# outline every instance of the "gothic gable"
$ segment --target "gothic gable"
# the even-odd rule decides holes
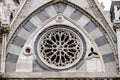
[[[112,30],[109,25],[105,29],[104,23],[103,23],[97,19],[95,15],[92,11],[92,9],[89,10],[84,8],[90,6],[90,3],[86,1],[87,0],[78,2],[77,0],[63,0],[47,1],[35,0],[38,1],[41,6],[36,5],[34,4],[38,2],[31,1],[33,2],[26,1],[26,3],[18,14],[20,14],[14,18],[11,24],[11,31],[9,35],[9,40],[7,45],[7,49],[6,62],[5,72],[8,73],[12,72],[14,74],[17,72],[29,72],[33,74],[37,72],[39,73],[43,73],[47,72],[51,73],[58,72],[56,75],[61,78],[63,76],[59,76],[59,72],[59,70],[61,74],[65,72],[66,72],[71,75],[71,72],[74,72],[73,76],[74,78],[75,74],[84,72],[85,73],[93,72],[97,74],[99,76],[104,73],[107,77],[108,75],[109,77],[108,72],[116,74],[116,60],[114,55],[116,54],[116,49],[114,41],[110,35],[114,35],[114,32],[109,33],[108,28],[111,32]],[[47,79],[51,76],[46,76]],[[78,74],[77,77],[81,77]],[[99,71],[101,74],[99,75]],[[42,77],[43,75],[39,76]]]

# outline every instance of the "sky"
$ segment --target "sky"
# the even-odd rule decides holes
[[[100,4],[102,1],[105,7],[105,10],[110,10],[111,0],[99,0]]]

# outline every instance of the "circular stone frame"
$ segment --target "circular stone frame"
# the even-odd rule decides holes
[[[71,68],[77,65],[80,65],[82,62],[86,54],[86,42],[83,36],[79,31],[74,28],[67,25],[56,24],[58,25],[54,25],[44,29],[43,31],[39,33],[34,43],[34,51],[36,59],[36,63],[37,62],[39,66],[46,70],[56,70],[54,71],[58,70],[58,71],[62,70],[66,70]],[[82,46],[83,50],[81,54],[81,56],[79,60],[80,61],[76,61],[78,62],[73,65],[65,68],[60,68],[62,69],[52,67],[47,65],[43,62],[43,59],[42,61],[39,55],[40,54],[38,50],[38,46],[39,46],[40,39],[44,34],[50,30],[55,29],[57,28],[61,28],[70,30],[78,35],[81,40],[82,45],[83,47]]]

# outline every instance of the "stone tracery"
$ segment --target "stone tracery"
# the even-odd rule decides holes
[[[79,62],[80,62],[81,58],[83,58],[85,54],[85,52],[84,52],[86,48],[85,40],[84,39],[80,33],[75,29],[71,27],[64,25],[53,25],[55,26],[50,26],[52,27],[47,28],[40,33],[37,38],[34,45],[35,47],[35,54],[38,59],[36,60],[40,63],[38,64],[42,63],[39,61],[41,61],[46,65],[51,68],[56,69],[64,69],[69,68],[75,65]],[[37,46],[37,51],[36,49]]]
[[[81,55],[81,46],[82,48],[81,43],[79,37],[73,32],[68,29],[57,28],[59,29],[54,29],[49,31],[44,35],[43,35],[39,45],[40,45],[40,54],[42,57],[43,58],[44,58],[46,62],[55,66],[62,67],[69,65],[75,62],[77,58]]]

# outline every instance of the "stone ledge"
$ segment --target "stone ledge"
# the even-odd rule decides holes
[[[95,72],[88,72],[90,73],[86,72],[41,72],[31,73],[33,72],[29,73],[22,72],[20,73],[7,73],[3,75],[3,78],[37,78],[35,79],[42,78],[40,79],[47,78],[57,78],[55,79],[60,78],[109,78],[107,77],[112,78],[116,78],[114,77],[119,78],[120,76],[120,75],[117,75],[117,73],[110,72],[112,73],[108,72],[107,73],[105,72],[97,72],[99,73]]]

